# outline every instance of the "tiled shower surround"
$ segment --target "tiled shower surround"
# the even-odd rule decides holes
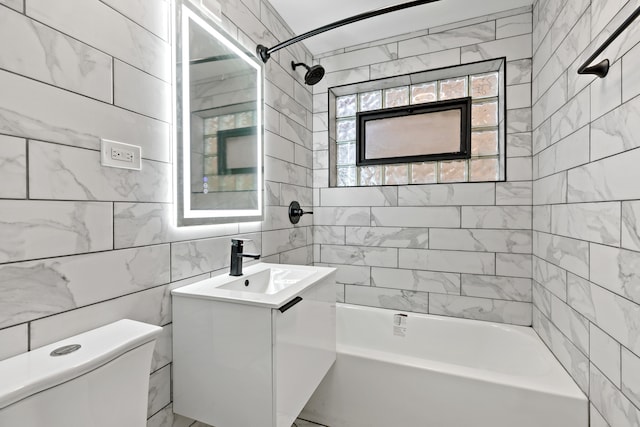
[[[640,24],[634,24],[606,52],[613,65],[607,78],[579,77],[574,70],[640,2],[619,0],[538,0],[534,6],[347,48],[312,58],[301,43],[280,51],[266,64],[265,138],[266,214],[264,222],[178,229],[171,227],[172,202],[170,25],[168,0],[0,0],[0,36],[12,42],[0,46],[0,359],[124,317],[164,326],[152,365],[149,407],[149,427],[190,426],[193,421],[171,414],[171,316],[169,290],[228,269],[230,236],[254,237],[266,261],[337,266],[338,298],[346,302],[533,326],[591,400],[591,426],[640,426],[640,202],[637,105]],[[328,87],[505,56],[507,60],[507,182],[328,188]],[[293,35],[265,0],[222,0],[223,26],[251,51],[258,42],[271,46]],[[143,146],[142,172],[109,169],[99,166],[99,140],[103,137]],[[292,59],[325,65],[327,76],[311,92],[289,65]],[[285,214],[292,199],[315,211],[293,227]]]
[[[228,270],[231,237],[239,235],[254,238],[266,261],[308,264],[312,263],[311,218],[306,215],[295,229],[287,220],[287,204],[296,199],[305,207],[312,206],[312,94],[302,82],[302,76],[287,65],[294,59],[311,63],[311,56],[301,44],[278,52],[266,67],[266,159],[266,214],[264,222],[181,229],[172,228],[172,142],[170,1],[159,0],[0,0],[0,181],[0,360],[124,317],[164,326],[156,346],[150,379],[149,426],[171,426],[174,421],[171,406],[171,348],[172,338],[170,289]],[[257,1],[222,0],[223,26],[252,52],[257,43],[272,45],[292,35],[267,3]],[[142,146],[142,170],[138,172],[100,166],[100,137]],[[175,425],[188,426],[192,422],[176,416]]]
[[[586,59],[640,4],[636,1],[584,0],[558,1],[540,0],[535,4],[533,16],[532,123],[533,129],[533,279],[533,327],[591,400],[591,426],[640,426],[640,234],[639,135],[637,128],[639,122],[640,88],[638,70],[640,62],[640,24],[635,21],[603,54],[613,64],[605,79],[576,75],[576,70]]]
[[[325,79],[314,87],[314,259],[317,264],[337,267],[338,293],[344,302],[525,325],[531,325],[532,230],[531,183],[531,64],[532,8],[521,8],[502,13],[349,48],[314,58],[328,70]],[[329,188],[329,121],[328,91],[331,87],[503,57],[506,61],[507,101],[507,182],[466,183]]]

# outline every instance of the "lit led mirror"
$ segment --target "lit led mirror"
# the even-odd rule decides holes
[[[263,215],[262,102],[262,64],[208,19],[207,15],[186,2],[176,7],[176,107],[177,119],[176,154],[177,224],[181,226],[262,220]]]

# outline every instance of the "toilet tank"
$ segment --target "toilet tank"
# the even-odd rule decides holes
[[[147,405],[150,365],[156,337],[163,328],[125,319],[69,338],[0,362],[0,427],[142,427],[146,425]],[[62,355],[53,356],[53,352],[61,348]]]

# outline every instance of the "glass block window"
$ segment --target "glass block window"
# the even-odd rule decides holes
[[[498,101],[500,77],[498,71],[423,82],[380,90],[371,90],[335,97],[335,134],[336,154],[332,164],[336,169],[336,186],[367,186],[489,181],[496,181],[500,179],[500,168],[505,166],[500,160],[500,154],[499,105]],[[356,113],[453,99],[471,97],[471,158],[462,160],[446,160],[404,164],[356,166]]]

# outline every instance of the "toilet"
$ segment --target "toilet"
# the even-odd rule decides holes
[[[125,319],[63,340],[5,360],[0,362],[0,427],[142,427],[146,425],[150,365],[156,338],[163,328]]]

